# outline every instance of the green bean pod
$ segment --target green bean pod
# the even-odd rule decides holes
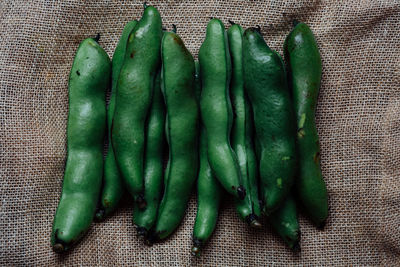
[[[289,247],[295,251],[298,251],[300,248],[299,243],[301,234],[300,233],[299,225],[298,221],[297,216],[296,204],[293,197],[289,195],[280,207],[268,217],[268,221],[269,221],[273,229],[278,235],[282,237],[282,238]]]
[[[122,35],[113,55],[112,62],[112,85],[110,101],[107,112],[108,142],[108,149],[104,164],[104,171],[102,191],[98,207],[96,213],[96,219],[102,220],[112,212],[115,210],[124,193],[123,182],[121,178],[115,158],[111,140],[111,127],[115,108],[116,92],[117,83],[120,72],[125,56],[127,42],[130,34],[138,22],[134,20],[127,23],[123,30]]]
[[[95,214],[97,202],[100,194],[103,171],[103,144],[106,127],[106,92],[110,81],[111,63],[107,54],[100,46],[95,39],[89,38],[81,42],[76,54],[69,77],[69,108],[67,130],[67,158],[64,176],[62,193],[54,219],[51,237],[51,245],[56,252],[62,252],[67,250],[83,236],[89,228]]]
[[[166,134],[169,147],[169,160],[165,175],[165,183],[164,194],[159,208],[157,220],[152,237],[153,241],[166,238],[177,228],[184,216],[198,169],[198,124],[199,114],[194,85],[195,73],[195,66],[193,58],[178,35],[172,32],[165,32],[162,41],[162,89],[167,110]]]
[[[255,155],[253,141],[252,143],[253,131],[252,112],[247,97],[244,92],[244,87],[242,53],[242,42],[243,30],[241,26],[233,23],[227,32],[232,65],[232,75],[230,92],[231,96],[234,117],[231,135],[231,139],[232,147],[237,156],[242,176],[243,185],[247,193],[243,200],[236,199],[235,202],[236,209],[241,219],[245,221],[252,227],[262,227],[258,219],[260,216],[260,209],[258,196],[257,175],[257,161]]]
[[[138,236],[143,237],[147,237],[149,231],[154,225],[156,221],[158,208],[162,192],[163,179],[163,159],[165,143],[165,119],[166,115],[165,110],[165,106],[161,90],[161,73],[159,70],[154,85],[154,91],[151,109],[148,119],[146,133],[145,163],[144,174],[144,194],[147,204],[145,210],[139,209],[138,205],[135,205],[133,212],[133,221],[136,226]]]
[[[231,66],[227,36],[222,22],[217,19],[211,19],[207,26],[206,37],[199,51],[199,60],[201,72],[202,86],[202,91],[200,104],[203,123],[206,129],[207,136],[208,154],[209,163],[216,177],[219,181],[226,191],[240,199],[244,199],[246,192],[242,184],[241,172],[238,162],[237,157],[230,144],[230,136],[233,117],[231,104],[229,94],[229,87],[231,72]]]
[[[291,189],[296,171],[297,165],[297,161],[295,141],[295,125],[293,109],[286,80],[286,75],[283,62],[279,54],[269,48],[261,35],[257,29],[252,28],[245,30],[243,40],[243,62],[245,86],[249,98],[252,105],[256,134],[260,147],[259,169],[261,182],[260,189],[261,198],[264,204],[263,211],[267,214],[269,214],[278,208],[287,196]]]
[[[197,212],[193,232],[193,238],[192,255],[198,257],[201,255],[201,250],[205,243],[211,236],[216,226],[221,198],[222,193],[222,189],[219,183],[214,176],[208,162],[207,149],[207,141],[204,127],[201,127],[199,153],[200,164],[197,185]],[[200,99],[201,88],[200,73],[200,68],[198,63],[196,60],[196,74],[195,85],[198,99]]]
[[[127,49],[123,65],[118,79],[115,111],[112,128],[112,139],[116,160],[124,182],[128,190],[142,209],[147,205],[143,195],[144,187],[144,159],[145,137],[145,123],[150,109],[153,90],[154,79],[160,63],[160,44],[162,36],[162,28],[160,15],[156,8],[148,5],[145,9],[142,17],[128,38]]]
[[[300,199],[312,221],[319,227],[323,227],[328,215],[328,199],[326,186],[322,176],[320,165],[320,150],[318,133],[316,128],[315,113],[319,90],[322,70],[320,53],[314,35],[308,26],[303,23],[299,23],[286,38],[284,50],[289,69],[289,82],[290,80],[297,123],[297,144],[299,155],[299,173],[296,183],[297,192]]]

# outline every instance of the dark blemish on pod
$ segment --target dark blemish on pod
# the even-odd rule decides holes
[[[130,55],[130,58],[133,58],[134,57],[134,53],[133,51]]]
[[[79,77],[80,75],[80,73],[78,69],[76,72],[76,73]]]
[[[237,191],[239,199],[243,200],[244,199],[246,195],[246,191],[244,187],[241,185],[237,188]]]
[[[303,128],[300,128],[298,131],[297,136],[298,134],[298,138],[303,138],[305,136],[305,132]]]
[[[317,163],[317,165],[320,161],[320,152],[318,152],[314,155],[314,159],[313,157],[315,163]]]
[[[138,204],[138,208],[141,210],[145,209],[147,205],[147,203],[144,198],[143,194],[140,194],[136,199],[136,203]]]
[[[176,43],[181,46],[183,46],[183,42],[182,41],[177,35],[173,35],[173,37],[172,37],[175,43]]]
[[[106,208],[110,207],[112,203],[108,200],[106,199],[104,199],[104,205]]]

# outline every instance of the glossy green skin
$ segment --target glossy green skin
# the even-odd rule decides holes
[[[247,193],[245,199],[242,200],[236,199],[236,209],[241,219],[246,221],[251,226],[260,226],[258,219],[260,215],[260,209],[258,197],[257,176],[257,161],[255,155],[253,141],[252,143],[253,131],[252,112],[247,97],[244,92],[244,87],[242,53],[242,40],[243,30],[240,25],[235,24],[231,26],[227,32],[232,65],[232,75],[230,92],[234,114],[234,118],[231,135],[231,141],[232,147],[237,156],[242,176],[243,185]]]
[[[289,68],[289,79],[292,85],[292,92],[297,124],[297,143],[299,155],[299,173],[296,183],[297,192],[301,201],[310,217],[315,224],[322,227],[328,215],[328,199],[326,186],[321,173],[320,164],[320,153],[319,140],[315,120],[315,113],[322,72],[321,59],[316,41],[312,32],[306,24],[300,23],[294,28],[285,41],[285,54]]]
[[[227,38],[224,27],[221,21],[217,19],[212,19],[208,24],[206,33],[206,37],[199,51],[199,60],[201,72],[202,86],[202,91],[200,103],[203,123],[206,129],[208,149],[208,157],[210,165],[217,178],[223,187],[231,194],[241,199],[245,197],[245,192],[241,182],[241,173],[236,155],[230,144],[230,135],[233,117],[231,104],[229,94],[229,86],[231,71],[231,65]]]
[[[219,183],[214,176],[208,162],[207,149],[207,141],[204,127],[201,127],[199,153],[200,163],[197,184],[197,212],[193,232],[193,240],[192,255],[199,257],[201,253],[201,250],[205,243],[211,236],[214,231],[218,217],[218,213],[222,194],[222,189]],[[196,64],[196,76],[195,85],[198,98],[200,100],[201,86],[199,65]]]
[[[107,54],[94,39],[88,38],[81,43],[76,53],[69,79],[69,109],[67,131],[67,147],[68,151],[61,198],[55,215],[51,237],[51,244],[56,252],[61,252],[67,250],[85,234],[93,219],[100,192],[103,172],[103,144],[106,127],[106,92],[109,85],[111,70],[111,63]]]
[[[282,237],[285,242],[291,249],[295,250],[299,250],[300,246],[299,247],[300,235],[301,237],[297,215],[296,204],[293,197],[289,195],[280,207],[273,213],[267,218],[276,233]]]
[[[142,208],[146,205],[143,199],[144,181],[144,158],[145,136],[145,122],[149,112],[153,91],[154,79],[160,63],[160,44],[162,36],[162,28],[160,15],[156,8],[150,6],[145,8],[143,16],[136,26],[128,39],[127,49],[125,59],[118,80],[117,89],[116,104],[112,129],[112,140],[117,163],[127,189],[137,202],[141,203]]]
[[[121,178],[115,158],[111,140],[111,127],[115,108],[116,92],[117,83],[120,72],[125,56],[127,42],[130,34],[138,22],[135,20],[127,23],[123,30],[122,35],[116,48],[112,60],[112,87],[110,100],[107,112],[108,142],[108,149],[104,164],[104,175],[101,195],[98,208],[96,212],[96,217],[99,221],[103,219],[116,209],[119,202],[123,195],[124,190],[122,178]]]
[[[154,85],[154,91],[151,109],[148,119],[146,133],[145,163],[144,174],[144,181],[145,185],[144,196],[147,203],[146,208],[142,211],[136,204],[133,211],[133,221],[137,228],[138,236],[147,236],[149,230],[154,226],[157,216],[158,208],[162,192],[163,178],[163,160],[165,141],[165,123],[166,113],[164,101],[161,91],[161,73],[159,70]]]
[[[193,58],[178,35],[172,32],[168,32],[164,34],[162,41],[162,88],[167,110],[166,134],[169,147],[169,160],[165,175],[165,185],[163,198],[160,205],[156,224],[153,237],[156,240],[163,239],[169,236],[178,226],[183,219],[196,177],[198,169],[198,132],[199,110],[196,98],[194,85],[195,71],[195,66]]]
[[[264,205],[263,211],[268,214],[277,209],[287,196],[292,186],[297,166],[297,161],[295,141],[295,125],[293,109],[286,81],[286,75],[283,62],[279,54],[273,51],[268,47],[260,33],[255,29],[247,29],[244,34],[243,41],[244,50],[243,57],[244,66],[245,87],[253,108],[253,113],[257,138],[260,146],[260,152],[259,167],[261,184],[260,192]]]

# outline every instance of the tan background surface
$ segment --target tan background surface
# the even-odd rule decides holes
[[[259,24],[269,45],[281,53],[284,39],[289,31],[292,19],[296,18],[309,24],[317,37],[323,60],[323,78],[317,113],[317,122],[320,135],[322,169],[330,196],[330,216],[325,231],[317,231],[304,217],[300,217],[302,234],[301,253],[294,255],[268,227],[260,231],[249,230],[238,218],[229,201],[225,201],[216,231],[200,259],[195,259],[190,256],[191,234],[196,210],[194,197],[184,222],[175,234],[164,243],[149,248],[142,245],[136,237],[131,221],[131,207],[126,200],[115,215],[102,223],[96,223],[79,245],[69,253],[59,256],[52,252],[49,242],[52,220],[60,195],[66,153],[67,81],[75,50],[82,39],[100,32],[102,36],[100,43],[111,56],[125,23],[142,15],[142,1],[5,1],[0,2],[0,240],[0,265],[64,265],[77,264],[85,266],[107,265],[174,266],[202,265],[209,266],[258,266],[267,264],[290,265],[400,265],[400,58],[400,5],[399,1],[202,1],[151,1],[161,12],[165,27],[175,23],[186,45],[196,55],[204,37],[206,24],[211,16],[221,18],[226,25],[228,18],[246,27]]]

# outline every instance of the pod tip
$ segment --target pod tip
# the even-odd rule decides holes
[[[321,222],[317,225],[317,228],[320,230],[324,230],[326,224],[326,220],[325,220]]]
[[[232,26],[236,24],[236,23],[231,20],[228,20],[228,21]]]
[[[296,19],[294,19],[292,23],[294,28],[295,27],[301,22]]]
[[[172,29],[173,27],[172,31],[173,33],[177,33],[177,28],[175,24],[172,24]]]
[[[147,2],[144,2],[143,5],[143,6],[145,10],[148,6]]]
[[[296,241],[296,242],[292,247],[293,252],[297,253],[301,251],[301,249],[300,245],[298,241]]]

